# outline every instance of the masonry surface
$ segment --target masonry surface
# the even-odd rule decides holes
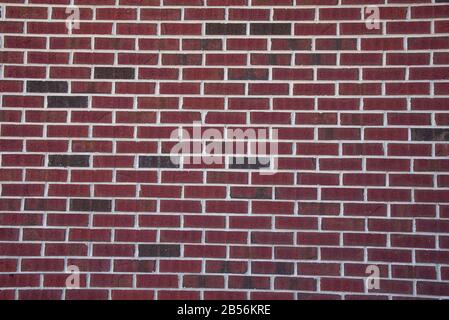
[[[449,1],[413,0],[2,0],[0,28],[1,97],[0,120],[0,299],[366,299],[449,298]],[[223,131],[233,128],[267,128],[279,131],[279,169],[274,175],[261,175],[260,164],[184,164],[170,161],[171,134],[176,128],[192,129],[194,122]],[[367,28],[366,6],[379,7],[380,28]],[[379,288],[371,289],[365,285],[369,265],[380,268]],[[80,269],[80,289],[66,288],[69,265]],[[67,7],[80,9],[79,28],[67,29]]]

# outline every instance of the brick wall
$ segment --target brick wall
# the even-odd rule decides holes
[[[449,297],[449,3],[439,0],[2,0],[1,36],[0,235],[0,299],[122,299],[186,299],[320,299]],[[220,164],[174,162],[170,157],[174,142],[169,139],[176,128],[193,129],[194,121],[223,132],[233,128],[265,128],[278,131],[278,168],[274,174],[263,174],[260,163],[235,165],[226,161]],[[69,266],[79,268],[80,288],[66,288]],[[379,270],[379,287],[367,286],[371,270]],[[379,29],[372,18],[379,9]]]

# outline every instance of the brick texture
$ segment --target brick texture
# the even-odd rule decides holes
[[[367,1],[345,0],[111,0],[98,2],[75,0],[0,0],[2,12],[0,24],[0,125],[0,299],[374,299],[449,298],[449,1],[434,0],[387,0]],[[268,165],[240,154],[230,164],[174,163],[170,157],[172,131],[181,127],[191,131],[194,121],[221,132],[231,128],[271,128],[279,131],[279,167],[275,175],[262,175],[258,170]],[[80,269],[80,289],[66,289],[69,265]],[[379,267],[380,287],[372,290],[366,286],[368,266]],[[368,28],[366,7],[373,3],[379,10],[379,28]],[[66,7],[79,9],[79,27],[68,30]]]

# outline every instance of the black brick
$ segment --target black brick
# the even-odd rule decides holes
[[[88,155],[49,155],[49,159],[48,166],[51,167],[88,167],[91,165],[89,164],[90,156]]]
[[[250,29],[251,35],[291,35],[291,24],[287,23],[288,24],[282,24],[262,23],[255,23],[251,24]]]
[[[95,79],[135,79],[135,69],[133,68],[123,68],[101,67],[96,67],[95,70]]]
[[[412,140],[415,141],[449,141],[449,129],[412,129]]]
[[[161,245],[157,244],[157,245],[150,244],[150,245],[145,244],[143,245],[139,245],[139,257],[180,257],[180,245]]]
[[[71,199],[70,202],[70,211],[91,212],[110,212],[112,207],[111,200],[106,200],[86,199]]]
[[[179,168],[179,164],[176,164],[172,163],[170,156],[141,156],[139,159],[139,167],[142,168]]]
[[[270,167],[270,163],[265,163],[265,161],[264,160],[262,164],[259,158],[231,158],[230,161],[229,168],[232,169],[252,170],[256,170]]]
[[[88,97],[84,96],[49,96],[47,102],[47,107],[50,108],[87,108],[88,106]]]
[[[27,92],[32,92],[53,93],[67,93],[68,91],[68,83],[64,81],[28,81],[27,84]]]
[[[212,23],[208,23],[206,26],[206,34],[209,35],[246,35],[246,24],[228,24]]]

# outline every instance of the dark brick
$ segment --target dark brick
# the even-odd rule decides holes
[[[224,284],[224,277],[220,276],[200,275],[202,276],[196,275],[185,275],[183,279],[183,287],[186,288],[223,288]]]
[[[95,79],[135,79],[135,69],[133,68],[123,68],[101,67],[96,67],[95,70],[94,75],[95,73]]]
[[[168,156],[141,156],[139,159],[139,167],[142,168],[179,168],[179,164],[176,164],[172,163],[171,158]]]
[[[84,96],[49,96],[47,99],[47,107],[50,108],[87,108],[88,106],[88,97]]]
[[[247,271],[247,267],[246,263],[241,264],[243,263],[232,261],[217,261],[213,262],[215,263],[219,266],[217,270],[217,273],[240,274],[244,273]]]
[[[256,274],[279,274],[286,275],[293,274],[294,272],[294,267],[293,263],[283,262],[274,262],[270,264],[266,264],[262,262],[253,262],[252,265],[252,272]]]
[[[251,35],[291,35],[291,24],[288,23],[282,24],[260,23],[255,23],[251,24],[250,29]]]
[[[112,207],[112,200],[106,200],[86,199],[71,199],[70,202],[70,211],[93,212],[110,212]]]
[[[271,199],[272,195],[271,196],[272,191],[271,188],[261,187],[235,187],[231,188],[231,198],[238,199]]]
[[[208,23],[206,26],[206,34],[209,35],[246,35],[246,24],[228,24],[212,23]]]
[[[237,169],[252,170],[256,170],[264,168],[268,168],[270,167],[270,163],[264,163],[267,161],[262,161],[261,162],[259,158],[243,158],[239,157],[241,158],[231,158],[229,165],[230,170],[231,169]]]
[[[412,129],[412,140],[415,141],[449,141],[449,129]]]
[[[68,83],[64,81],[28,81],[27,84],[27,92],[32,92],[53,93],[67,93],[68,91]]]
[[[178,245],[170,245],[148,244],[150,245],[144,244],[146,245],[139,245],[139,257],[180,257],[180,246]]]
[[[30,199],[25,199],[25,210],[30,211],[65,211],[66,206],[66,200],[52,199],[42,199],[32,198]]]
[[[266,69],[230,69],[228,72],[228,76],[230,80],[268,80],[268,70]]]
[[[308,39],[274,39],[276,40],[272,40],[272,48],[277,49],[280,47],[283,48],[287,48],[293,51],[300,50],[311,50],[312,46],[312,42]]]
[[[90,156],[88,155],[49,155],[49,159],[48,164],[49,167],[89,167],[90,165]]]
[[[229,287],[231,288],[250,289],[261,289],[265,288],[267,284],[265,282],[267,281],[260,281],[260,278],[256,277],[246,276],[242,276],[244,277],[236,277],[231,280],[230,278],[230,283]]]
[[[355,50],[357,47],[357,41],[354,39],[344,39],[338,38],[336,39],[317,39],[317,41],[315,45],[316,49],[321,50]]]

